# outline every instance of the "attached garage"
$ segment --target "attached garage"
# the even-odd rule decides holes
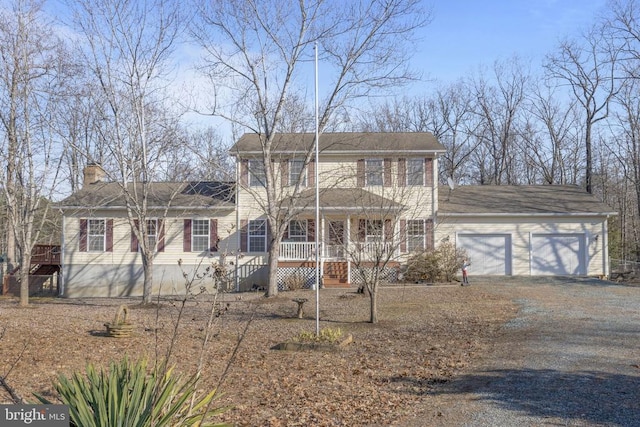
[[[471,274],[482,275],[511,275],[511,242],[510,235],[498,234],[459,234],[457,238],[457,246],[465,250],[471,265],[469,269]]]
[[[608,276],[608,218],[617,214],[591,194],[576,186],[566,185],[520,186],[488,186],[461,186],[439,194],[435,233],[436,242],[448,241],[465,250],[471,261],[470,275],[502,275],[527,276],[531,275],[586,276]]]
[[[532,234],[531,241],[531,275],[586,275],[587,273],[585,266],[585,256],[586,236],[583,234]]]

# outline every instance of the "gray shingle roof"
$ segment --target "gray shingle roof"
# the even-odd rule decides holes
[[[444,215],[458,214],[485,215],[493,214],[500,215],[516,215],[520,214],[533,215],[556,214],[598,214],[603,215],[615,213],[612,209],[578,186],[570,185],[516,186],[480,186],[460,186],[451,191],[446,186],[439,189],[439,214]]]
[[[320,208],[324,210],[370,210],[374,211],[377,209],[400,209],[404,206],[392,200],[375,194],[360,188],[327,188],[319,190],[320,202],[319,200]],[[315,189],[310,189],[301,192],[295,206],[310,208],[315,207]]]
[[[234,183],[224,182],[201,181],[199,182],[157,182],[149,184],[149,191],[148,206],[152,208],[165,207],[169,204],[173,207],[234,208],[235,202]],[[58,204],[61,209],[81,208],[117,208],[125,206],[125,201],[120,183],[111,182],[99,182],[87,185]],[[128,187],[129,191],[135,191],[142,192],[142,184],[134,185],[130,183]]]
[[[445,147],[437,141],[436,137],[430,133],[385,133],[343,132],[341,133],[322,133],[319,138],[320,143],[319,150],[326,154],[338,154],[353,153],[389,155],[398,153],[409,154],[445,153]],[[302,153],[313,147],[314,133],[282,133],[275,136],[273,147],[273,154],[289,154]],[[259,134],[248,133],[243,135],[230,150],[231,155],[244,155],[262,152]]]

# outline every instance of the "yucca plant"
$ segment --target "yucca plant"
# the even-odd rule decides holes
[[[111,362],[108,372],[102,369],[98,370],[92,365],[88,365],[85,376],[76,372],[69,378],[63,375],[59,376],[54,386],[63,404],[68,405],[72,425],[84,427],[112,427],[185,426],[222,426],[227,424],[203,424],[204,419],[223,413],[227,408],[218,408],[211,406],[216,394],[216,389],[202,397],[197,397],[196,386],[197,379],[195,375],[184,381],[173,373],[173,368],[148,371],[147,362],[143,360],[134,363],[125,358],[118,363]],[[41,402],[47,404],[53,403],[39,395],[35,395]],[[190,410],[192,399],[194,403]]]

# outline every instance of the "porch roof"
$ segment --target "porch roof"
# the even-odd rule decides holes
[[[321,210],[348,211],[367,211],[367,212],[379,210],[400,210],[404,208],[404,205],[392,200],[365,190],[360,188],[321,188],[319,191],[319,202]],[[294,206],[309,210],[315,208],[315,188],[302,191],[293,201],[290,197],[285,203],[290,203]]]

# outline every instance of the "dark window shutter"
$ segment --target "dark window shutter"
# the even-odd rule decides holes
[[[425,225],[425,233],[426,237],[425,248],[428,249],[434,249],[434,232],[433,219],[427,219]]]
[[[137,237],[134,229],[132,229],[131,232],[131,244],[130,251],[133,252],[137,252],[138,250],[138,239]],[[139,222],[138,220],[134,220],[134,228],[138,230],[139,230]]]
[[[310,219],[308,220],[307,221],[307,242],[311,242],[315,241],[315,221],[314,219]]]
[[[365,160],[360,158],[357,162],[357,186],[360,187],[364,187],[365,185]]]
[[[183,252],[191,252],[191,247],[192,223],[191,219],[184,219],[183,226]]]
[[[367,220],[365,219],[359,219],[358,228],[358,239],[363,242],[366,238],[366,234]]]
[[[242,159],[240,163],[240,181],[241,185],[246,186],[248,186],[249,180],[249,160],[247,159]]]
[[[433,159],[429,158],[425,158],[425,163],[424,167],[425,171],[425,186],[429,187],[433,186],[434,182],[433,171]]]
[[[397,175],[398,182],[398,186],[403,188],[406,184],[406,160],[405,158],[401,158],[399,159],[398,160],[398,177]]]
[[[164,252],[165,248],[165,235],[164,222],[161,218],[157,220],[158,234],[157,251],[160,252]]]
[[[406,252],[407,250],[407,236],[406,221],[407,220],[404,219],[400,220],[400,251],[402,252]]]
[[[87,251],[88,229],[88,220],[86,219],[80,219],[80,224],[79,245],[79,249],[82,253]]]
[[[113,252],[113,219],[107,219],[106,222],[106,244],[105,251],[108,252]]]
[[[248,248],[248,221],[246,220],[241,220],[240,233],[240,251],[243,252],[247,252]]]
[[[289,181],[289,160],[287,159],[282,159],[280,165],[281,183],[282,187],[288,186],[293,184]]]
[[[386,187],[390,187],[392,184],[392,174],[391,169],[392,159],[386,157],[383,161],[383,186]]]
[[[218,250],[218,234],[217,219],[210,219],[210,246],[209,250],[212,252],[217,252]]]
[[[389,242],[393,240],[393,225],[391,219],[385,219],[384,222],[384,231],[383,229],[385,241]]]
[[[316,164],[315,160],[311,160],[308,164],[307,171],[307,179],[308,187],[314,187],[315,185],[315,172]]]

